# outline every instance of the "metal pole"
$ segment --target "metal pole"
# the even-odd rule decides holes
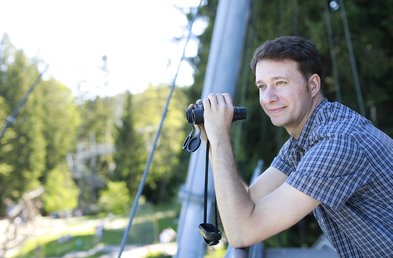
[[[339,0],[340,8],[340,12],[343,24],[344,32],[347,46],[349,55],[352,73],[353,79],[354,81],[356,94],[359,107],[359,111],[361,115],[365,116],[366,114],[362,96],[361,91],[358,72],[357,69],[356,62],[352,46],[351,36],[348,23],[347,21],[347,17],[343,1]]]
[[[250,0],[241,1],[233,0],[222,0],[219,1],[209,56],[203,91],[201,97],[204,98],[211,92],[226,92],[234,96],[235,92],[236,84],[239,74],[249,12]],[[176,257],[181,258],[201,258],[205,255],[206,246],[202,238],[198,232],[198,227],[203,219],[203,201],[204,179],[203,175],[205,160],[205,146],[201,146],[198,151],[192,154],[191,156],[186,183],[180,191],[179,195],[182,202],[182,206],[178,229],[177,242],[178,247]],[[209,185],[209,207],[208,216],[211,216],[214,197],[213,184]],[[208,182],[213,181],[212,176]]]
[[[338,102],[342,102],[341,91],[341,90],[338,71],[337,66],[336,58],[336,54],[333,37],[333,33],[331,21],[329,11],[328,0],[324,0],[324,15],[326,28],[327,30],[328,42],[330,53],[332,65],[332,70],[335,81],[336,91],[336,99]]]

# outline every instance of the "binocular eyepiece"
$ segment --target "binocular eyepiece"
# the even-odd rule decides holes
[[[199,124],[203,124],[204,122],[204,117],[203,112],[204,114],[204,109],[203,104],[195,104],[186,110],[186,118],[188,123]],[[236,107],[235,105],[234,110],[232,122],[239,120],[247,119],[246,118],[246,108],[244,107]]]

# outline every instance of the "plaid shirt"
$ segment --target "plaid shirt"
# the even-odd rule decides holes
[[[373,126],[368,120],[346,107],[338,103],[332,103],[324,100],[315,110],[306,124],[297,140],[292,137],[284,144],[276,158],[272,161],[272,166],[280,170],[288,176],[287,183],[321,203],[314,211],[314,215],[323,231],[341,257],[393,257],[393,140],[388,136]]]

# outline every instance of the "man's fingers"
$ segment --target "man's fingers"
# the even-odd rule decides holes
[[[202,102],[205,110],[208,109],[212,108],[211,107],[211,100],[208,98],[204,98]]]
[[[217,103],[220,105],[226,105],[227,103],[224,95],[222,94],[218,94],[217,96],[216,94]]]
[[[229,107],[233,106],[231,96],[229,93],[209,93],[207,97],[202,100],[197,100],[196,104],[203,104],[205,110],[217,110],[217,111],[223,108]]]
[[[210,107],[216,109],[214,108],[221,107],[230,106],[234,105],[232,103],[231,95],[228,93],[210,93],[207,98],[205,98],[203,102],[206,107]]]
[[[224,93],[222,94],[225,100],[225,102],[227,105],[231,105],[231,106],[233,105],[231,95],[228,93]]]

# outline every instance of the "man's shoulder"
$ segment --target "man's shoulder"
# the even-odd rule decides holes
[[[314,147],[322,145],[324,149],[329,149],[333,153],[340,149],[344,148],[349,153],[350,151],[358,155],[360,152],[372,160],[377,156],[392,156],[393,140],[387,135],[372,124],[372,122],[351,109],[337,102],[328,102],[323,109],[320,110],[315,119],[315,124],[312,131],[310,132],[304,145],[306,151]]]
[[[317,112],[314,119],[314,124],[312,132],[310,136],[316,137],[316,136],[320,137],[345,135],[347,136],[355,134],[363,131],[365,127],[372,125],[370,121],[353,110],[346,106],[340,103],[336,102],[326,102],[321,108],[316,111]]]

